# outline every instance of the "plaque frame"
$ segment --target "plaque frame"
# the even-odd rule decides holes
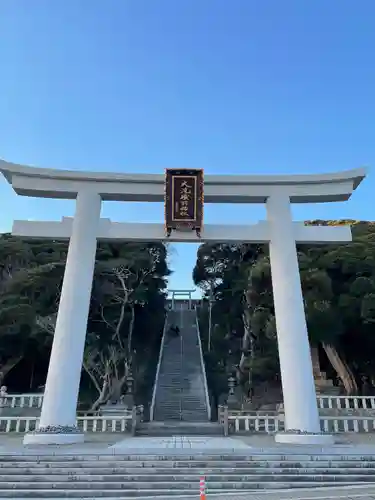
[[[195,230],[199,238],[203,225],[204,197],[204,173],[203,169],[165,169],[165,228],[168,238],[172,231],[188,231]]]

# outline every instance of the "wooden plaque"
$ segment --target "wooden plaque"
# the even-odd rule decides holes
[[[203,223],[203,170],[193,169],[166,169],[165,194],[165,223],[167,231],[176,230],[185,230],[189,229],[199,231],[201,230]]]

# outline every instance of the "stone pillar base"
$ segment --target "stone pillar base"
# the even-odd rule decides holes
[[[334,444],[334,436],[329,434],[312,434],[288,433],[279,432],[275,436],[275,442],[283,444],[313,445],[330,445]]]
[[[32,432],[24,435],[23,444],[27,446],[28,445],[63,445],[83,443],[84,441],[84,433],[45,433]]]

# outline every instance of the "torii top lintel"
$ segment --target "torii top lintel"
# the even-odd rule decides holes
[[[79,191],[86,190],[94,191],[100,194],[103,200],[118,201],[137,201],[164,202],[164,174],[140,174],[75,171],[41,168],[19,165],[0,160],[0,170],[17,194],[34,197],[69,199],[74,199]],[[293,203],[310,203],[336,201],[344,201],[348,199],[366,175],[366,169],[361,168],[352,170],[323,174],[293,175],[204,175],[204,198],[206,203],[265,203],[268,197],[277,192],[287,194]]]

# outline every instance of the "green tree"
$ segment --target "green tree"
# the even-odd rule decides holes
[[[143,336],[143,329],[147,331],[149,344],[155,352],[159,347],[164,317],[166,279],[169,273],[166,247],[162,244],[99,243],[97,252],[84,359],[84,369],[87,375],[82,379],[84,392],[91,386],[95,392],[90,391],[93,410],[110,399],[117,399],[126,389],[126,381],[131,367],[135,374],[142,374],[142,363],[149,365],[150,357],[155,362],[155,353],[140,349],[137,354],[137,335]],[[67,252],[67,243],[48,241],[28,241],[6,235],[0,239],[0,256],[3,260],[3,279],[0,294],[0,331],[4,352],[0,353],[3,367],[7,359],[25,359],[29,357],[30,342],[36,343],[41,354],[48,358],[52,342]],[[9,264],[9,256],[13,247],[15,256]],[[137,317],[147,318],[147,325]]]
[[[349,223],[353,225],[353,243],[341,245],[311,246],[304,245],[298,246],[300,268],[310,343],[312,347],[322,346],[326,353],[330,368],[340,378],[348,394],[358,391],[359,381],[363,374],[375,380],[375,343],[372,332],[375,315],[374,273],[375,269],[375,223],[351,221],[321,221],[315,220],[305,224],[326,225],[337,225]],[[214,295],[215,299],[214,313],[219,329],[215,331],[215,339],[224,328],[228,342],[225,347],[221,344],[222,351],[215,354],[223,360],[221,365],[234,364],[233,358],[237,359],[237,379],[244,381],[243,387],[246,392],[256,380],[273,378],[279,374],[276,337],[276,326],[273,305],[271,274],[267,248],[256,245],[225,245],[213,246],[205,244],[199,249],[196,268],[193,273],[194,282],[206,292],[208,277],[213,275],[215,279]]]

